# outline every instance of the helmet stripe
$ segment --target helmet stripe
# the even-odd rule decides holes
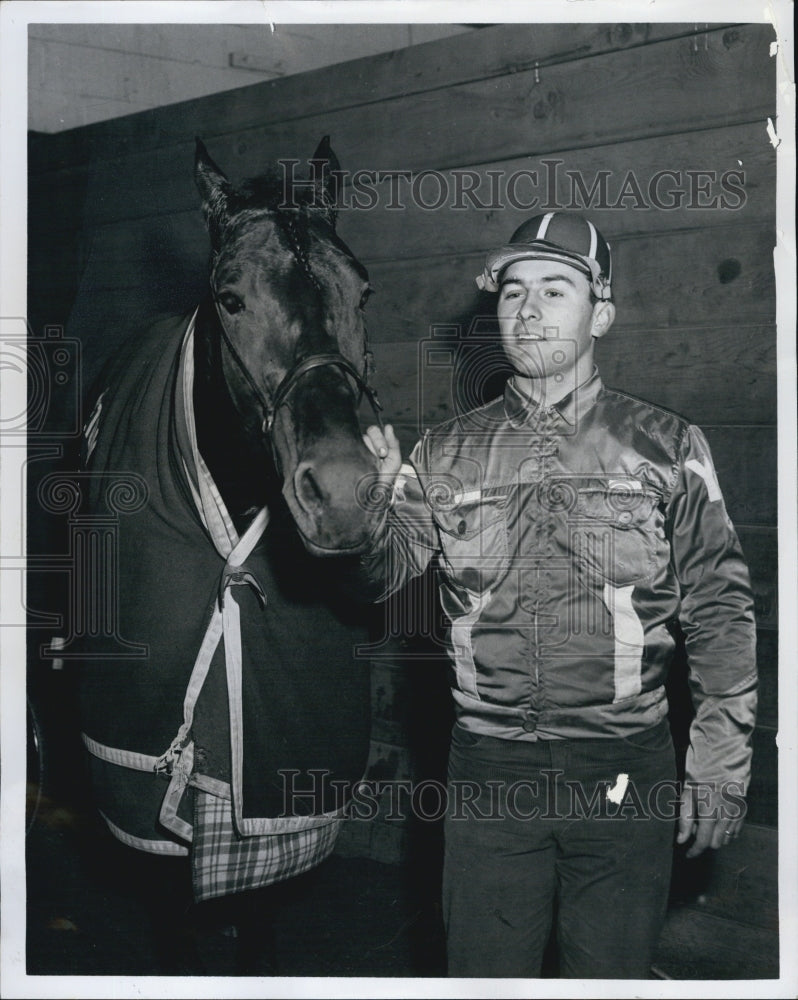
[[[543,216],[535,239],[544,239],[550,223],[554,215],[554,212],[550,212]]]
[[[593,223],[588,220],[585,220],[589,228],[591,236],[590,243],[590,247],[588,253],[588,257],[595,259],[597,250],[597,232]]]

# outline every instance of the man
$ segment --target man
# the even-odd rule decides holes
[[[613,324],[610,248],[591,222],[578,215],[558,212],[532,218],[488,256],[479,286],[498,293],[497,315],[502,347],[514,371],[501,397],[424,435],[404,466],[392,428],[369,428],[367,438],[394,499],[362,569],[384,598],[439,556],[441,602],[449,620],[456,712],[450,755],[443,894],[450,976],[537,976],[555,915],[561,976],[646,979],[667,901],[676,815],[680,845],[692,839],[687,857],[721,846],[740,832],[749,773],[756,698],[755,633],[748,574],[721,496],[706,440],[700,430],[672,413],[604,387],[593,362],[595,343]],[[685,636],[695,714],[680,804],[664,687],[678,621]]]

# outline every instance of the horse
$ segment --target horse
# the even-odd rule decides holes
[[[160,321],[125,344],[100,377],[84,432],[81,472],[87,484],[86,519],[100,525],[112,523],[101,598],[83,597],[112,623],[93,629],[83,657],[79,687],[82,736],[97,805],[111,833],[126,846],[161,857],[189,857],[194,901],[223,897],[283,880],[315,866],[333,850],[350,791],[365,772],[369,743],[369,681],[367,665],[353,653],[364,625],[342,587],[374,530],[382,507],[373,501],[376,464],[361,435],[357,410],[364,396],[380,416],[370,377],[364,307],[371,291],[367,271],[336,233],[337,161],[326,136],[314,153],[312,177],[294,182],[275,168],[234,186],[197,138],[194,172],[211,247],[208,291],[190,315]]]

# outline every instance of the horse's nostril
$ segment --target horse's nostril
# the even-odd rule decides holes
[[[309,510],[316,511],[323,507],[327,501],[327,497],[315,474],[312,466],[305,464],[298,467],[295,477],[295,487],[297,498],[303,507]]]

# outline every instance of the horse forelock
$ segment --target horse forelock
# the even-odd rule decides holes
[[[328,215],[334,211],[335,206],[325,187],[317,186],[306,180],[295,179],[273,168],[260,175],[243,181],[229,190],[227,197],[227,211],[231,217],[252,210],[268,210],[291,215],[318,212]]]
[[[343,252],[354,261],[354,257],[335,232],[334,208],[326,195],[306,182],[294,185],[273,171],[245,181],[226,193],[224,218],[217,230],[216,251],[226,246],[229,251],[239,240],[242,232],[268,221],[282,237],[282,242],[314,284],[316,283],[309,261],[310,248],[317,238]]]

